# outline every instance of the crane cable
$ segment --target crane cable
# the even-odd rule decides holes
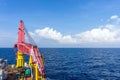
[[[37,46],[35,42],[27,30],[25,26],[24,28],[25,28],[26,38],[27,36],[28,40],[32,45]]]

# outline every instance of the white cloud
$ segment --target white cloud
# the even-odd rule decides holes
[[[111,19],[116,19],[120,18],[116,15],[114,15],[109,18]]]
[[[83,32],[76,35],[78,37],[78,41],[89,43],[88,42],[94,43],[95,42],[101,43],[106,42],[116,42],[117,41],[118,43],[119,39],[117,36],[118,36],[117,31],[112,31],[106,28],[94,28],[96,29],[91,29],[93,30]]]
[[[120,25],[120,17],[116,15],[114,15],[109,18],[112,20],[114,20],[115,23]]]
[[[43,29],[38,29],[34,32],[37,34],[42,37],[56,40],[60,40],[62,36],[60,32],[56,32],[58,31],[52,29],[52,28],[47,27]]]
[[[116,27],[116,25],[111,24],[107,24],[103,27],[110,30],[114,30]]]
[[[93,28],[93,29],[78,33],[71,35],[64,35],[60,32],[57,32],[59,31],[53,29],[53,28],[46,27],[42,29],[38,29],[33,32],[30,32],[31,35],[38,38],[38,37],[41,38],[41,37],[49,40],[53,40],[58,42],[60,44],[80,44],[99,43],[99,44],[102,43],[102,44],[107,43],[115,43],[120,42],[120,33],[119,35],[120,31],[120,25],[119,25],[115,23],[113,24],[107,24],[101,27],[98,26],[98,28]],[[120,19],[117,15],[113,15],[115,16],[111,16],[110,19],[116,19],[118,22]]]
[[[59,32],[53,29],[53,28],[46,27],[43,29],[39,29],[35,30],[34,34],[33,32],[30,32],[31,35],[39,35],[36,37],[43,37],[43,38],[55,40],[59,42],[60,43],[69,44],[74,43],[77,41],[70,36],[72,35],[68,35],[64,36]]]

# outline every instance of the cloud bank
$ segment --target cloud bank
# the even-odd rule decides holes
[[[93,28],[93,29],[78,33],[71,35],[64,35],[60,32],[49,27],[46,27],[42,29],[37,29],[33,32],[29,32],[32,36],[33,38],[34,36],[34,39],[42,38],[48,40],[52,40],[56,42],[56,43],[63,44],[74,44],[72,45],[77,44],[92,44],[96,43],[100,44],[104,44],[108,43],[106,44],[116,43],[120,42],[120,18],[116,15],[112,15],[114,16],[111,16],[109,20],[110,20],[115,23],[113,23],[109,24],[111,23],[104,25],[96,27],[98,28]]]

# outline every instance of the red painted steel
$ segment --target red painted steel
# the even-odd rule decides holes
[[[25,54],[31,55],[33,59],[33,63],[37,64],[39,72],[40,75],[45,76],[44,65],[42,59],[42,57],[37,46],[30,44],[26,43],[25,40],[25,29],[23,21],[21,20],[19,24],[18,37],[18,41],[16,45],[15,46],[18,50],[19,51],[20,51]]]

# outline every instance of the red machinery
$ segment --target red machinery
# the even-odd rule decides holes
[[[18,37],[18,41],[15,46],[19,52],[21,52],[23,55],[26,54],[31,56],[32,60],[31,64],[28,64],[32,66],[33,63],[36,64],[37,68],[38,68],[38,72],[39,76],[43,77],[44,79],[45,75],[44,64],[42,57],[42,56],[39,51],[38,47],[36,45],[30,44],[25,42],[25,29],[23,21],[21,20],[19,24]],[[23,67],[24,66],[24,62],[23,60],[23,64],[19,64],[21,63],[20,59],[18,62],[17,60],[17,67]],[[17,56],[18,58],[18,54],[17,52]]]

